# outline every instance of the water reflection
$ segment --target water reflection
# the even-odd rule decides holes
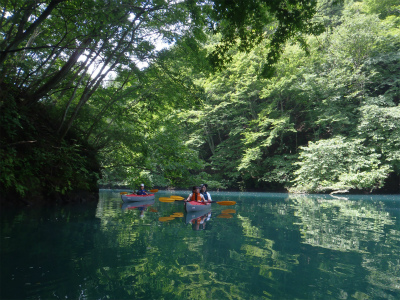
[[[291,196],[296,213],[300,220],[300,231],[303,237],[304,243],[335,250],[344,251],[368,252],[368,244],[372,242],[381,243],[385,236],[385,229],[395,224],[394,220],[386,210],[383,202],[375,202],[359,200],[357,201],[350,201],[346,199],[336,199],[330,200],[318,198],[313,198],[301,196]]]
[[[139,211],[139,215],[142,219],[145,215],[145,211],[149,209],[152,205],[154,205],[155,200],[149,200],[151,201],[147,201],[129,202],[124,202],[121,206],[122,210],[124,211],[135,210]],[[149,210],[152,212],[154,211]]]
[[[210,229],[206,227],[207,223],[211,218],[212,214],[211,213],[211,206],[210,208],[202,211],[188,212],[186,214],[185,218],[185,222],[186,224],[190,224],[192,225],[192,229],[196,231],[201,230]]]
[[[356,291],[352,297],[363,295],[368,295],[374,299],[390,299],[395,295],[399,295],[400,287],[400,258],[399,228],[395,226],[396,220],[387,210],[387,203],[380,200],[389,200],[380,197],[378,201],[370,201],[377,197],[352,197],[357,200],[350,201],[350,197],[333,197],[333,199],[326,199],[319,197],[291,196],[295,210],[295,214],[299,219],[300,232],[302,236],[302,242],[312,246],[337,251],[332,254],[330,259],[321,259],[320,269],[332,278],[344,280],[353,280],[361,271],[369,284],[366,292]],[[340,252],[348,252],[349,254],[343,257],[352,257],[358,260],[359,264],[355,265],[352,261],[340,261]],[[342,297],[350,296],[346,291],[341,291]]]
[[[158,197],[174,195],[185,196],[186,192],[158,192],[155,201],[144,204],[134,203],[123,205],[118,191],[102,191],[96,208],[88,206],[73,206],[11,212],[1,212],[1,299],[200,299],[400,299],[400,196],[316,196],[252,193],[212,193],[214,201],[232,200],[238,203],[232,207],[220,206],[214,203],[207,212],[186,213],[182,202],[163,203],[158,201]]]

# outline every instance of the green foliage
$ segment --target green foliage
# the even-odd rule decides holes
[[[231,1],[213,0],[213,12],[211,20],[213,31],[221,34],[222,38],[219,44],[215,46],[209,57],[212,64],[217,68],[221,69],[224,63],[232,60],[232,54],[229,50],[236,46],[239,51],[244,51],[248,52],[268,38],[268,52],[266,61],[262,71],[265,76],[272,75],[273,70],[273,66],[279,59],[285,44],[291,38],[296,37],[300,44],[304,45],[304,39],[302,39],[301,34],[319,33],[324,29],[313,17],[316,12],[317,1],[312,0],[288,1],[278,1],[256,0]]]
[[[349,189],[366,190],[372,191],[374,189],[382,187],[386,178],[391,170],[389,166],[382,164],[380,160],[381,155],[372,148],[365,147],[363,139],[346,139],[343,137],[339,136],[326,140],[320,140],[314,143],[311,141],[307,147],[301,147],[302,151],[299,157],[299,161],[296,163],[300,168],[293,173],[296,175],[293,191],[302,192],[324,192],[324,191]]]
[[[112,182],[135,187],[142,182],[149,186],[174,186],[185,187],[193,185],[193,170],[197,171],[202,167],[202,163],[198,158],[198,150],[186,144],[183,128],[185,126],[184,121],[178,116],[179,110],[197,101],[196,97],[200,92],[191,80],[191,68],[190,64],[182,60],[182,52],[194,45],[190,39],[183,39],[171,50],[161,52],[156,63],[139,73],[137,77],[130,80],[117,96],[118,106],[112,107],[107,115],[102,115],[97,127],[92,130],[91,138],[99,136],[98,141],[104,140],[103,144],[99,143],[101,159],[103,167],[103,178],[100,183],[105,184]],[[195,50],[191,55],[205,56],[203,52]],[[110,114],[116,115],[110,123]],[[109,124],[105,133],[103,124]],[[112,130],[112,135],[107,132]]]
[[[380,15],[378,16],[383,19],[390,15],[395,15],[399,16],[400,14],[400,9],[399,11],[400,6],[399,2],[396,0],[364,0],[365,10],[369,13],[376,14]]]
[[[400,167],[400,106],[382,107],[375,105],[365,105],[360,108],[361,114],[361,121],[357,128],[360,135],[366,137],[369,146],[374,148],[376,152],[382,154],[382,162],[389,164],[398,171]]]
[[[92,189],[100,162],[104,184],[115,183],[135,187],[142,182],[148,185],[186,187],[204,181],[217,188],[249,189],[258,188],[278,190],[290,188],[294,182],[296,190],[323,191],[345,188],[372,190],[382,187],[387,176],[399,176],[399,87],[400,82],[399,29],[400,20],[396,1],[312,1],[185,1],[109,1],[75,1],[5,2],[0,24],[3,41],[0,45],[1,128],[4,133],[0,146],[2,191],[10,194],[27,195],[35,189],[62,194],[74,189]],[[162,37],[171,47],[156,52],[155,36]],[[333,158],[322,150],[339,145]],[[353,162],[341,162],[341,154],[353,157]],[[139,62],[147,62],[146,68],[139,68]],[[202,29],[208,25],[213,35]],[[313,154],[322,158],[313,162]],[[328,167],[316,168],[313,163]],[[258,75],[268,73],[267,79]],[[323,33],[320,24],[327,26]]]
[[[392,18],[381,19],[375,14],[361,12],[360,3],[348,2],[344,5],[334,7],[326,1],[321,1],[319,15],[329,27],[320,36],[308,36],[309,56],[295,43],[286,43],[280,59],[276,62],[274,76],[264,79],[257,76],[268,54],[264,48],[268,43],[262,44],[245,55],[238,48],[230,47],[231,60],[222,71],[204,79],[200,78],[195,82],[205,88],[204,105],[198,111],[188,110],[185,115],[189,120],[188,134],[192,145],[201,145],[200,157],[206,159],[208,172],[229,187],[244,189],[255,188],[274,189],[289,188],[295,183],[297,187],[290,190],[321,191],[344,189],[375,190],[383,187],[389,174],[398,174],[398,120],[397,115],[399,99],[398,57],[398,33],[397,22]],[[338,136],[342,136],[350,154],[345,155],[361,156],[354,160],[354,165],[348,162],[337,170],[329,155],[323,155],[315,166],[316,172],[309,178],[298,173],[312,166],[311,158],[296,154],[300,146],[320,145],[312,148],[310,156],[317,155],[320,148],[335,142]],[[318,171],[318,166],[326,163],[333,170],[328,177]],[[216,42],[212,40],[206,46],[211,52]],[[355,150],[356,145],[363,150]]]
[[[58,194],[67,195],[71,190],[88,191],[93,191],[96,187],[99,172],[96,160],[88,147],[74,139],[59,141],[53,137],[54,129],[50,124],[39,123],[37,116],[42,114],[40,105],[29,110],[29,114],[25,112],[17,111],[14,100],[9,97],[7,102],[3,102],[0,110],[2,118],[0,129],[2,133],[0,140],[0,191],[3,197],[12,197],[16,199],[26,199],[30,201],[40,200],[45,197],[53,197]]]
[[[101,158],[103,167],[115,169],[106,175],[113,179],[122,179],[132,184],[140,180],[151,181],[146,171],[156,171],[157,176],[164,171],[159,182],[174,184],[188,172],[184,165],[186,161],[193,161],[191,151],[181,147],[173,148],[183,142],[171,139],[171,149],[153,149],[156,126],[169,111],[192,101],[193,97],[184,95],[190,88],[190,79],[182,72],[178,75],[159,55],[158,66],[141,72],[135,65],[155,58],[155,35],[170,43],[183,36],[203,21],[193,22],[189,15],[196,10],[186,2],[157,1],[148,3],[140,1],[54,1],[30,1],[8,2],[4,5],[0,22],[0,31],[4,39],[0,44],[0,79],[3,97],[0,103],[5,113],[0,124],[6,133],[1,141],[2,169],[2,194],[10,196],[17,191],[20,196],[28,195],[29,191],[43,197],[53,193],[65,194],[68,190],[93,189],[93,173],[99,172],[96,159]],[[191,38],[187,37],[186,45],[193,49],[196,45]],[[154,151],[164,152],[152,162]],[[160,115],[155,111],[170,107]]]

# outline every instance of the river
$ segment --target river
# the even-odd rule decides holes
[[[3,209],[0,213],[1,272],[0,289],[1,299],[241,299],[400,299],[400,195],[366,196],[293,195],[268,193],[211,192],[214,201],[231,200],[236,201],[235,206],[212,205],[212,209],[201,214],[185,214],[182,200],[164,204],[158,198],[172,195],[187,196],[189,192],[157,192],[155,201],[144,207],[122,206],[119,191],[101,190],[99,202],[87,204],[29,208],[21,210]]]

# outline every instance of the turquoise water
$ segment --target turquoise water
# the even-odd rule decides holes
[[[173,195],[187,196],[187,192],[159,192],[154,202],[149,206],[136,208],[121,206],[119,191],[100,191],[100,201],[95,204],[32,208],[16,211],[10,209],[1,211],[1,264],[0,299],[7,299],[325,299],[400,299],[400,196],[314,196],[261,193],[211,193],[215,201],[232,200],[238,202],[233,206],[212,205],[211,210],[197,215],[185,215],[182,201],[161,204],[157,197]]]

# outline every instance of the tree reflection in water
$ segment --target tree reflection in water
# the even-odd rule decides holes
[[[400,241],[399,200],[382,197],[341,197],[254,193],[214,193],[215,201],[230,199],[238,202],[230,209],[216,205],[203,215],[192,218],[184,213],[183,203],[162,203],[157,200],[144,210],[122,208],[119,193],[102,192],[95,212],[75,207],[24,211],[1,218],[2,263],[1,274],[1,298],[20,299],[77,298],[94,299],[395,299],[400,299]],[[196,230],[197,219],[200,229],[204,223],[206,230]]]
[[[365,279],[369,284],[366,293],[358,291],[352,297],[357,298],[370,297],[374,299],[390,299],[395,295],[400,295],[400,232],[395,220],[386,209],[385,203],[380,201],[374,201],[365,196],[363,200],[352,201],[345,197],[331,197],[334,199],[292,195],[290,198],[296,211],[295,215],[300,219],[298,223],[302,237],[302,242],[311,246],[349,253],[349,257],[353,257],[359,261],[357,267],[352,260],[348,262],[337,259],[322,260],[319,268],[330,275],[332,280],[339,278],[350,280],[360,273],[364,273]],[[355,268],[363,269],[362,271]]]

